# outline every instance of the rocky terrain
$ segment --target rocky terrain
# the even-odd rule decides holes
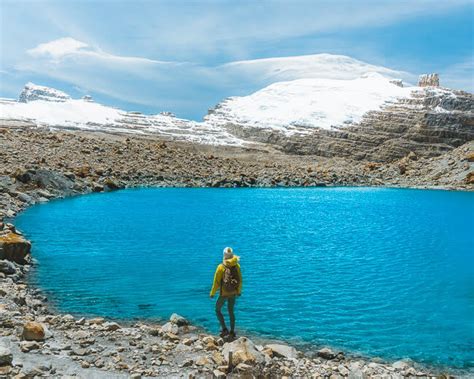
[[[246,336],[230,341],[202,332],[174,313],[168,322],[160,324],[140,322],[129,324],[98,318],[78,318],[68,314],[62,315],[49,311],[47,300],[41,292],[28,286],[24,279],[31,266],[18,264],[5,260],[0,260],[0,373],[0,377],[17,378],[55,377],[104,378],[140,378],[151,377],[174,378],[179,377],[190,378],[259,377],[271,378],[282,377],[323,377],[340,378],[348,376],[352,378],[421,376],[434,375],[438,373],[418,366],[409,361],[385,363],[378,359],[368,360],[361,357],[346,357],[344,353],[325,348],[313,351],[301,352],[290,346],[272,341],[254,342]],[[10,224],[2,224],[2,234],[16,233],[15,229]]]
[[[202,186],[225,187],[274,186],[328,186],[339,185],[474,189],[474,142],[468,142],[436,157],[429,157],[410,151],[407,155],[388,163],[347,158],[331,158],[313,155],[288,155],[263,144],[252,148],[221,146],[217,147],[167,141],[157,137],[79,131],[53,130],[22,122],[4,122],[0,127],[0,307],[0,377],[20,378],[78,376],[82,378],[197,377],[349,377],[354,378],[440,375],[438,370],[428,369],[403,361],[391,363],[349,356],[326,349],[302,352],[284,344],[267,341],[252,341],[244,336],[234,341],[225,341],[200,331],[176,315],[166,324],[140,323],[130,324],[97,318],[87,319],[57,314],[40,291],[27,285],[27,275],[31,268],[30,243],[6,220],[28,206],[55,198],[136,186]]]
[[[438,87],[440,79],[434,74],[422,78],[416,90],[404,91],[402,81],[372,79],[396,95],[384,100],[381,106],[362,114],[365,103],[352,114],[349,106],[346,110],[351,119],[342,125],[331,125],[331,114],[317,114],[313,120],[324,120],[326,127],[316,127],[307,118],[304,125],[293,122],[276,128],[250,122],[240,123],[231,99],[213,109],[204,123],[179,119],[170,114],[146,116],[136,112],[126,112],[94,103],[90,98],[75,100],[59,91],[28,84],[17,102],[2,100],[0,104],[0,277],[0,377],[20,378],[77,376],[82,378],[159,377],[345,377],[351,378],[421,376],[440,374],[439,370],[424,368],[409,362],[388,363],[380,360],[349,356],[326,349],[303,352],[274,341],[252,341],[244,336],[234,341],[226,341],[199,330],[176,314],[165,324],[143,323],[132,324],[98,318],[86,319],[56,313],[40,290],[28,286],[28,273],[32,267],[31,244],[8,220],[27,207],[56,198],[137,186],[188,187],[357,186],[374,186],[474,190],[474,103],[472,94]],[[378,87],[367,95],[366,99],[380,103]],[[354,86],[338,83],[346,91]],[[311,82],[312,88],[326,81]]]
[[[470,93],[431,86],[423,86],[412,91],[410,96],[386,101],[381,108],[364,113],[360,121],[337,125],[330,128],[317,128],[292,125],[292,129],[278,130],[240,123],[234,114],[229,114],[229,105],[225,102],[217,106],[208,117],[208,120],[216,120],[231,133],[244,140],[270,144],[287,154],[306,155],[315,155],[329,157],[345,157],[357,160],[369,160],[379,162],[390,162],[402,158],[411,152],[424,157],[438,156],[474,139],[474,97]],[[287,130],[293,130],[290,135]]]

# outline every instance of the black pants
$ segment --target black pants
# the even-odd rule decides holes
[[[224,317],[221,310],[225,302],[227,301],[227,306],[229,315],[230,325],[230,331],[234,333],[235,325],[235,317],[234,312],[235,300],[235,296],[231,296],[227,297],[219,296],[216,302],[215,311],[220,324],[222,330],[226,329]]]

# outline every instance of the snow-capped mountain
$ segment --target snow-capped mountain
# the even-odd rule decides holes
[[[377,73],[370,73],[355,79],[346,80],[336,79],[302,79],[275,83],[248,96],[242,97],[232,97],[222,102],[206,117],[206,121],[216,125],[237,124],[243,127],[249,127],[278,130],[284,134],[304,133],[316,128],[328,129],[348,125],[359,122],[365,113],[372,110],[377,110],[388,101],[410,97],[417,87],[400,87],[399,84]]]
[[[260,73],[264,81],[291,77],[293,79],[274,82],[250,95],[229,98],[216,105],[202,122],[180,119],[167,112],[154,115],[144,115],[138,112],[129,112],[96,103],[89,97],[74,99],[61,91],[28,83],[20,96],[20,101],[0,99],[0,120],[22,120],[39,126],[116,133],[150,134],[199,144],[240,146],[266,144],[291,154],[309,154],[329,156],[349,156],[357,159],[388,160],[401,158],[410,152],[430,156],[439,154],[474,138],[474,102],[472,94],[439,87],[438,75],[424,76],[416,88],[394,78],[400,78],[399,72],[366,64],[347,57],[323,55],[274,59],[233,63],[235,72],[245,70],[250,74]]]
[[[25,86],[19,96],[19,102],[26,103],[33,101],[40,100],[48,101],[53,102],[64,102],[71,99],[69,95],[61,91],[49,87],[41,86],[29,82]]]
[[[394,70],[381,66],[373,65],[344,55],[324,54],[316,54],[312,55],[296,56],[239,61],[226,64],[222,66],[229,75],[246,76],[259,80],[265,86],[271,83],[282,81],[287,81],[299,79],[338,79],[345,80],[356,79],[368,73],[377,73],[387,78],[394,79],[401,79],[407,82],[413,82],[416,78],[411,74],[406,72]]]
[[[0,120],[15,120],[28,121],[38,125],[56,128],[78,129],[90,131],[97,131],[115,133],[156,134],[177,140],[182,140],[205,144],[241,145],[245,142],[234,136],[223,128],[212,124],[192,121],[174,117],[170,112],[154,115],[144,115],[139,112],[129,112],[96,103],[88,96],[81,99],[71,99],[69,95],[55,89],[28,83],[20,94],[19,102],[6,99],[0,99]]]

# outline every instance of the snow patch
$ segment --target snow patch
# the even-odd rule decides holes
[[[218,105],[214,111],[206,117],[206,121],[218,125],[224,125],[229,123],[260,128],[271,128],[287,134],[302,133],[309,132],[313,128],[331,129],[359,122],[364,114],[369,111],[378,109],[387,102],[398,98],[409,97],[416,87],[400,87],[390,82],[390,79],[375,73],[368,73],[359,78],[350,80],[328,79],[302,79],[275,83],[248,96],[230,98]]]

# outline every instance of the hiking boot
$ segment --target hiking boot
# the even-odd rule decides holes
[[[236,335],[234,331],[231,331],[229,334],[229,338],[231,339],[235,339],[236,337]]]
[[[229,335],[229,332],[227,328],[222,330],[221,329],[220,336],[220,337],[224,338],[225,336]]]

